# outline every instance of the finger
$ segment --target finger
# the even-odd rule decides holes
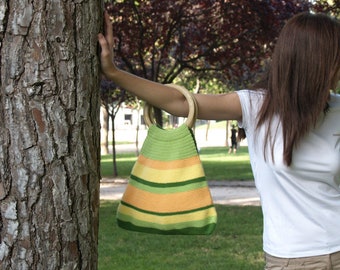
[[[98,35],[98,41],[103,51],[104,50],[109,50],[109,45],[104,35],[100,33]]]
[[[108,42],[110,47],[113,47],[114,43],[113,35],[113,31],[112,22],[109,15],[107,11],[106,11],[104,15],[105,19],[105,32],[106,38]]]

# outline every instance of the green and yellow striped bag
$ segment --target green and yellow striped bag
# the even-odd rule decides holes
[[[160,234],[211,234],[215,228],[217,220],[216,212],[198,153],[195,140],[190,124],[192,117],[196,118],[196,112],[190,111],[197,110],[193,96],[188,92],[183,92],[189,103],[190,110],[187,122],[175,129],[165,130],[153,124],[149,126],[148,134],[145,140],[138,158],[132,170],[127,187],[117,210],[117,221],[119,226],[125,229],[142,232]],[[144,117],[150,114],[144,110]],[[181,91],[185,91],[180,87],[174,86]]]

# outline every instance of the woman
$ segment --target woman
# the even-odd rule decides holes
[[[318,14],[302,13],[289,20],[280,34],[273,54],[269,73],[263,89],[237,91],[233,93],[218,95],[195,95],[199,108],[198,119],[237,120],[240,128],[244,128],[248,139],[249,152],[256,185],[260,195],[264,219],[263,243],[266,261],[266,269],[340,269],[340,96],[335,94],[330,90],[335,89],[340,78],[340,25],[338,21],[325,15]],[[184,97],[175,89],[134,76],[118,69],[112,62],[112,50],[113,44],[112,27],[106,14],[106,36],[99,34],[98,38],[102,48],[101,57],[102,71],[106,77],[138,97],[174,115],[187,116],[188,106]]]
[[[231,145],[228,152],[229,154],[233,152],[235,154],[236,154],[237,148],[237,143],[238,145],[237,139],[238,135],[237,137],[237,131],[234,124],[233,126],[232,124],[231,135]]]

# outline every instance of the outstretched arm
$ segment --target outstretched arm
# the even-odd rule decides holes
[[[166,111],[173,115],[180,116],[187,116],[188,112],[188,105],[184,96],[175,89],[171,87],[141,78],[121,70],[116,67],[113,61],[113,37],[112,26],[108,14],[105,12],[105,35],[99,33],[98,38],[101,48],[101,65],[102,71],[106,78],[113,81],[118,85],[141,99],[146,101],[154,106]],[[203,119],[226,120],[232,119],[237,120],[241,120],[242,115],[240,103],[239,99],[236,93],[229,93],[231,94],[213,95],[205,95],[197,94],[195,97],[198,103],[199,110],[198,118]]]

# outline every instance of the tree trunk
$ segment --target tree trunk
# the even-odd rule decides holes
[[[209,120],[208,119],[206,127],[206,131],[205,140],[208,141],[209,130],[211,121]]]
[[[226,121],[226,137],[225,146],[228,147],[229,147],[229,122],[231,121]]]
[[[136,102],[137,108],[136,106],[137,112],[137,117],[136,134],[135,144],[136,148],[136,156],[138,157],[140,153],[139,152],[139,139],[140,123],[139,125],[140,121],[141,111],[141,106],[137,98],[136,97]]]
[[[117,161],[116,148],[115,128],[115,121],[116,113],[114,113],[111,115],[112,137],[112,147],[113,163],[112,162],[113,168],[113,177],[117,177],[118,175]]]
[[[97,269],[97,254],[100,163],[99,108],[99,85],[97,47],[97,34],[100,30],[102,13],[101,1],[21,0],[1,0],[0,5],[0,55],[1,59],[0,82],[0,258],[0,269]]]
[[[105,155],[109,154],[109,142],[108,138],[109,130],[109,114],[105,106],[101,106],[101,113],[103,117],[101,123],[101,155]]]

